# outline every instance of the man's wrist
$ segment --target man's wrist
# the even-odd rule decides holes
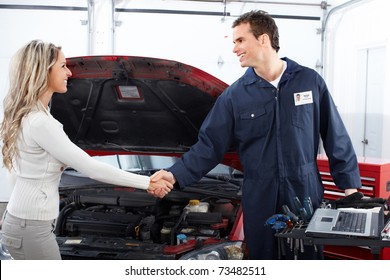
[[[358,191],[357,189],[352,188],[350,189],[345,189],[345,196],[347,196]]]

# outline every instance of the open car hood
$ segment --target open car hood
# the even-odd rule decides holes
[[[80,147],[91,154],[132,153],[180,154],[186,151],[196,142],[199,128],[217,98],[227,86],[227,84],[201,70],[179,62],[155,58],[126,56],[90,56],[67,58],[67,64],[73,75],[68,82],[68,92],[64,94],[54,94],[51,104],[51,111],[54,117],[62,123],[69,138]]]
[[[170,165],[197,141],[199,128],[218,97],[228,85],[197,68],[177,62],[153,58],[122,56],[93,56],[66,59],[73,76],[68,80],[68,93],[54,95],[50,106],[52,115],[62,123],[65,131],[73,142],[91,155],[115,155],[105,158],[115,158],[119,167],[126,171],[149,176],[159,169],[158,164]],[[243,179],[236,153],[228,152],[222,162],[197,182],[181,190],[175,189],[161,199],[153,197],[145,191],[98,182],[81,174],[77,170],[67,169],[62,175],[59,188],[60,198],[60,211],[56,225],[55,233],[63,259],[214,259],[217,253],[219,259],[231,259],[229,252],[239,251],[238,259],[243,258],[243,235],[241,201],[241,188]],[[136,159],[134,164],[128,158]]]

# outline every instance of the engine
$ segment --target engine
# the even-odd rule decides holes
[[[162,199],[158,199],[142,191],[131,191],[120,189],[91,189],[82,191],[77,191],[62,197],[60,211],[55,233],[58,237],[109,238],[119,238],[147,243],[171,245],[177,245],[192,239],[203,240],[211,238],[218,239],[227,237],[234,222],[239,203],[229,199],[172,191]]]

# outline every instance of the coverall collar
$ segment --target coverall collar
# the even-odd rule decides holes
[[[258,83],[262,86],[267,88],[270,84],[270,83],[256,74],[253,67],[249,67],[243,76],[243,81],[244,85],[249,85],[257,82]],[[302,66],[301,66],[294,61],[286,57],[280,59],[282,59],[287,62],[287,68],[284,73],[282,77],[280,82],[281,82],[288,79],[293,76],[293,73],[298,71],[302,69]]]

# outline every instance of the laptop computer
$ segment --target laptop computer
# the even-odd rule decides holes
[[[344,208],[333,209],[323,208],[317,208],[309,223],[305,232],[307,236],[318,237],[334,237],[349,236],[373,238],[378,238],[383,226],[383,209],[379,207],[368,209]]]

